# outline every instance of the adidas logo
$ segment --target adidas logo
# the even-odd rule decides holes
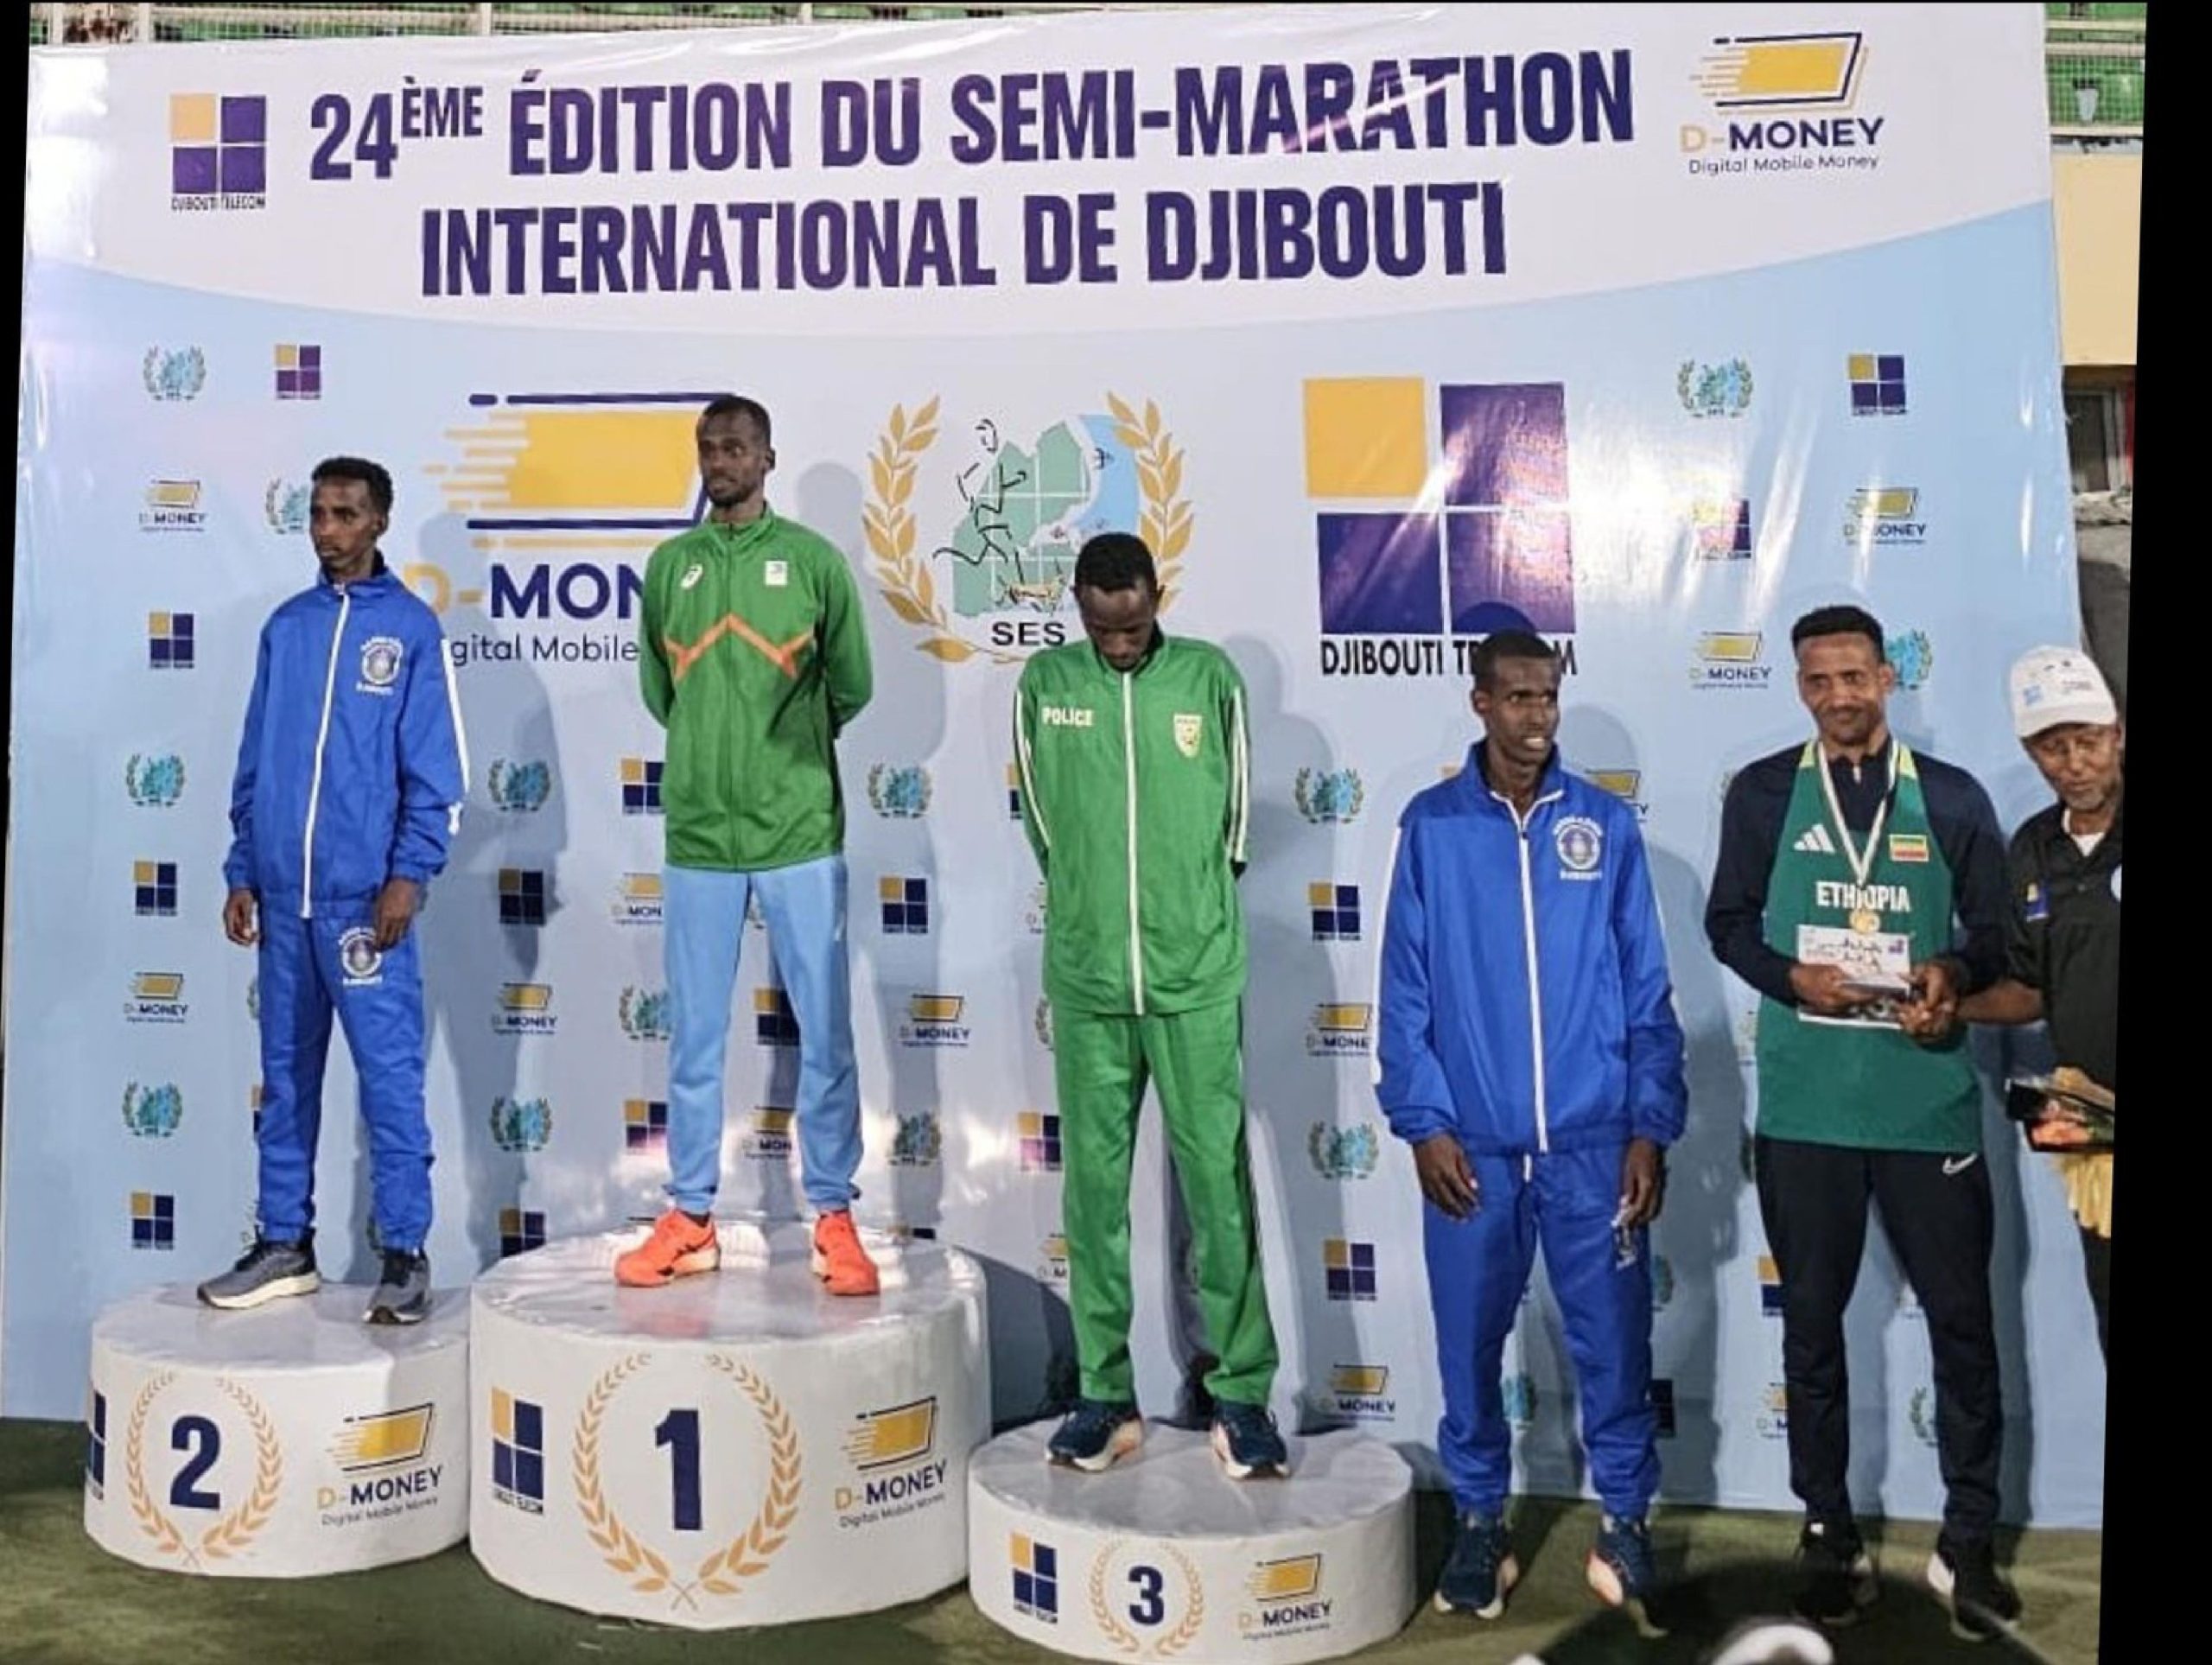
[[[1835,848],[1825,826],[1815,824],[1796,840],[1794,848],[1797,852],[1826,855],[1836,854]]]

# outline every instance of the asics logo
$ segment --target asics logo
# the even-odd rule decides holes
[[[1953,1177],[1967,1170],[1980,1159],[1976,1153],[1961,1157],[1946,1158],[1942,1164],[1942,1172],[1946,1177]]]

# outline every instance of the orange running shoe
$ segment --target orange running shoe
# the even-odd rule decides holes
[[[671,1208],[657,1221],[650,1236],[638,1248],[619,1257],[614,1269],[618,1283],[631,1287],[645,1287],[664,1286],[677,1278],[714,1271],[719,1265],[719,1248],[714,1223],[696,1224],[682,1211]]]
[[[812,1242],[811,1268],[816,1276],[824,1279],[830,1293],[839,1296],[868,1296],[880,1293],[879,1270],[863,1248],[849,1211],[823,1214],[815,1223]]]

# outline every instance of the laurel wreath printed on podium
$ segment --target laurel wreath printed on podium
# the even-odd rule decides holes
[[[731,1380],[756,1411],[770,1446],[770,1460],[761,1503],[743,1533],[703,1560],[690,1582],[679,1579],[669,1560],[631,1530],[605,1494],[601,1471],[601,1444],[605,1414],[620,1389],[651,1360],[649,1352],[626,1357],[602,1374],[587,1396],[573,1441],[572,1471],[580,1516],[604,1564],[643,1595],[670,1592],[672,1607],[696,1606],[698,1592],[732,1597],[769,1566],[789,1537],[800,1498],[802,1467],[798,1439],[787,1410],[764,1380],[746,1366],[716,1354],[708,1363]]]
[[[918,462],[937,440],[941,397],[933,397],[908,417],[904,404],[895,405],[869,461],[870,490],[864,502],[863,521],[880,594],[902,621],[927,632],[918,649],[950,664],[981,656],[996,664],[1020,664],[1024,654],[976,645],[956,634],[925,562],[915,556],[916,524],[911,506]],[[1172,595],[1194,525],[1191,504],[1182,493],[1185,452],[1174,443],[1154,403],[1147,399],[1141,414],[1110,391],[1105,397],[1117,438],[1135,458],[1143,507],[1139,531],[1154,556],[1164,609]]]
[[[1106,1593],[1107,1573],[1127,1546],[1127,1540],[1117,1539],[1109,1542],[1094,1561],[1089,1582],[1089,1601],[1093,1621],[1119,1650],[1133,1658],[1159,1660],[1173,1658],[1188,1647],[1203,1628],[1206,1610],[1203,1586],[1197,1570],[1181,1551],[1171,1544],[1164,1547],[1185,1579],[1189,1598],[1185,1615],[1173,1628],[1147,1648],[1144,1642],[1113,1612]]]
[[[282,1449],[272,1420],[250,1391],[238,1383],[222,1378],[216,1385],[245,1413],[253,1433],[256,1450],[255,1482],[245,1500],[203,1533],[196,1552],[174,1521],[162,1510],[146,1484],[143,1459],[144,1430],[155,1402],[176,1379],[176,1371],[158,1374],[142,1389],[133,1406],[124,1443],[126,1490],[132,1513],[160,1554],[177,1556],[187,1568],[197,1568],[202,1558],[221,1560],[248,1547],[269,1523],[281,1493],[284,1468]]]

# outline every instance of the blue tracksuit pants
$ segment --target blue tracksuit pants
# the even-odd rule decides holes
[[[787,867],[748,874],[667,867],[664,875],[665,966],[670,992],[671,1036],[668,1146],[672,1175],[668,1192],[676,1207],[700,1215],[711,1211],[720,1178],[727,1041],[749,895],[758,895],[779,973],[799,1032],[800,1067],[796,1109],[804,1194],[817,1213],[849,1209],[862,1147],[847,947],[847,867],[842,855]]]
[[[1656,1416],[1649,1404],[1651,1287],[1647,1233],[1615,1231],[1624,1145],[1528,1156],[1468,1158],[1479,1187],[1480,1208],[1460,1222],[1424,1204],[1425,1248],[1446,1411],[1439,1433],[1439,1452],[1459,1509],[1493,1519],[1501,1516],[1510,1482],[1511,1433],[1503,1409],[1501,1374],[1503,1345],[1515,1324],[1539,1245],[1560,1312],[1580,1389],[1583,1438],[1595,1487],[1606,1511],[1618,1519],[1643,1518],[1657,1489]]]
[[[334,1011],[343,1027],[357,1073],[372,1160],[374,1220],[378,1242],[386,1250],[420,1251],[432,1221],[431,1148],[424,1103],[424,1028],[417,930],[411,928],[395,948],[378,955],[372,945],[372,897],[349,904],[318,903],[315,917],[304,919],[283,910],[262,909],[258,966],[263,1102],[257,1120],[259,1230],[271,1241],[296,1241],[313,1225],[315,1163],[321,1116],[322,1087]]]

